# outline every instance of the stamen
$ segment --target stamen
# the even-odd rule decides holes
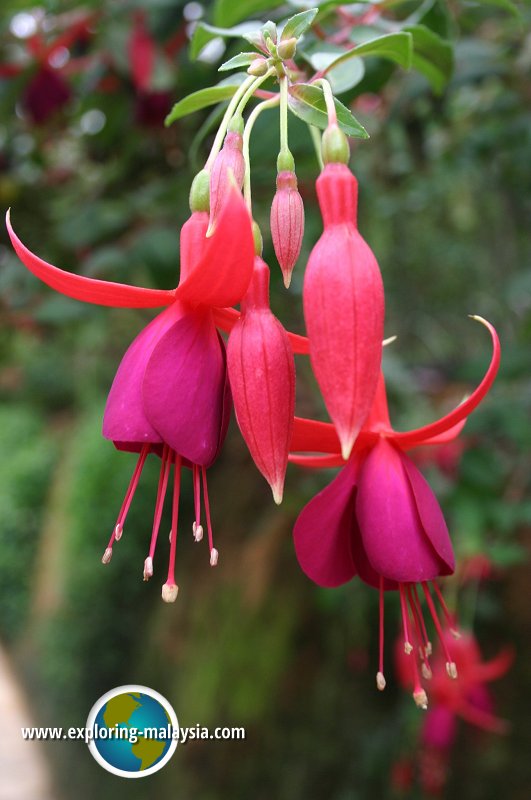
[[[409,656],[413,650],[413,646],[411,644],[409,635],[408,616],[407,609],[404,586],[403,584],[399,584],[399,592],[401,608],[403,628],[404,638],[404,652]]]
[[[384,675],[384,624],[384,580],[383,576],[380,576],[379,583],[379,670],[376,677],[377,688],[382,692],[385,687],[386,683]]]
[[[210,562],[211,566],[217,565],[219,556],[218,549],[214,548],[210,509],[206,472],[206,468],[201,466],[204,501],[209,545],[210,553]]]
[[[146,559],[144,573],[144,581],[153,575],[153,561],[160,525],[168,481],[172,458],[172,452],[168,446],[164,444],[159,479],[152,532],[148,558]]]
[[[414,622],[416,638],[419,643],[419,647],[418,648],[421,661],[421,672],[424,678],[428,680],[432,678],[432,673],[426,653],[426,644],[423,638],[422,630],[419,617],[419,609],[416,607],[410,585],[406,589],[407,598],[410,606]]]
[[[170,544],[170,549],[169,564],[167,580],[165,585],[167,592],[163,586],[163,599],[167,602],[173,602],[177,595],[177,588],[175,584],[175,565],[178,525],[178,514],[180,494],[181,468],[182,463],[180,455],[176,455],[175,459],[174,472],[173,502],[172,507],[172,520]],[[173,597],[173,599],[167,599],[167,597]]]
[[[162,598],[164,602],[168,603],[172,603],[176,600],[178,593],[179,589],[177,585],[165,583],[162,587]]]
[[[413,698],[415,703],[417,707],[423,710],[427,710],[428,706],[428,698],[426,692],[419,686],[413,693]]]
[[[441,646],[445,655],[446,661],[446,670],[449,677],[453,679],[457,679],[457,668],[455,663],[451,657],[444,638],[444,633],[441,626],[427,582],[422,582],[422,586],[430,612],[440,640]]]
[[[106,556],[108,550],[111,549],[115,541],[119,541],[122,537],[124,524],[134,495],[148,454],[150,450],[150,445],[146,444],[142,448],[134,470],[118,515],[117,521],[105,552],[104,557]],[[108,560],[102,563],[109,563],[111,556],[108,556]]]
[[[103,555],[101,560],[104,565],[108,564],[111,560],[112,556],[112,547],[107,547]]]
[[[428,636],[427,631],[422,612],[422,609],[416,585],[412,584],[411,588],[415,602],[422,632],[422,638],[425,643],[424,650],[426,657],[431,656],[433,651],[432,644]]]
[[[450,613],[440,588],[434,580],[432,586],[436,594],[446,620],[449,629],[452,636],[457,639],[461,638],[456,621],[455,616]]]
[[[198,466],[194,464],[193,469],[194,502],[195,514],[195,519],[193,525],[193,533],[195,541],[197,542],[201,541],[203,534],[203,530],[200,519],[201,513],[200,492],[201,488],[200,479],[200,470]]]

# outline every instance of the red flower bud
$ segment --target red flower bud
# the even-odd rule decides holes
[[[227,352],[229,376],[237,420],[242,434],[257,467],[271,486],[275,502],[281,503],[293,423],[295,394],[295,371],[293,355],[286,331],[269,309],[269,269],[260,257],[256,256],[252,281],[242,306],[242,314],[230,335]]]
[[[302,198],[297,188],[297,179],[295,173],[291,171],[281,171],[277,177],[277,190],[272,203],[270,221],[274,250],[283,273],[286,289],[290,284],[292,271],[300,253],[304,230],[304,208]]]
[[[326,166],[317,181],[317,192],[325,229],[311,253],[304,280],[303,298],[305,319],[308,333],[312,366],[327,408],[341,441],[343,458],[348,458],[356,438],[368,414],[375,394],[381,362],[384,316],[384,292],[379,268],[373,253],[358,231],[356,224],[357,198],[357,181],[346,165],[330,163]]]
[[[243,145],[243,138],[241,134],[235,131],[228,131],[223,146],[216,158],[213,165],[210,178],[210,225],[213,225],[223,204],[230,185],[229,171],[231,171],[240,190],[244,181],[245,165],[242,151]]]

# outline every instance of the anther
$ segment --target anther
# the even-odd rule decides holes
[[[194,522],[193,525],[193,534],[195,542],[200,542],[203,538],[203,533],[204,533],[202,525],[199,524],[199,525]]]
[[[386,681],[384,676],[382,672],[378,671],[376,677],[376,684],[377,688],[379,691],[383,691],[385,689],[386,685]]]
[[[104,565],[108,564],[111,560],[112,556],[112,552],[113,552],[111,547],[107,547],[103,555],[101,560]]]
[[[121,539],[123,532],[123,527],[121,523],[117,523],[114,530],[114,535],[115,541],[119,541]]]
[[[218,550],[216,548],[212,548],[210,552],[210,564],[211,566],[215,566],[218,564],[219,554]]]
[[[428,664],[426,662],[422,662],[421,667],[421,672],[423,677],[427,680],[431,680],[432,676],[432,671]]]
[[[427,657],[431,656],[433,651],[432,644],[432,643],[428,641],[425,647],[425,653],[426,657]]]
[[[404,644],[404,652],[408,655],[410,655],[413,650],[413,647],[409,641],[405,641]]]
[[[153,573],[153,562],[152,558],[148,556],[144,561],[143,580],[146,581],[152,577]]]
[[[450,632],[453,638],[457,640],[461,638],[461,634],[458,630],[454,628],[450,628]]]
[[[172,603],[176,600],[179,590],[177,585],[165,583],[162,587],[162,600],[167,603]]]
[[[451,679],[457,679],[458,676],[457,669],[455,662],[446,662],[446,671],[448,675]]]
[[[413,698],[415,703],[417,707],[423,710],[427,710],[428,706],[428,698],[426,693],[423,689],[419,688],[413,692]]]

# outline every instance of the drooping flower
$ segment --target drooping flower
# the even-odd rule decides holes
[[[194,537],[199,542],[203,534],[200,516],[201,485],[203,489],[211,565],[217,564],[218,554],[213,542],[205,469],[215,460],[225,436],[230,406],[225,347],[216,329],[216,311],[240,301],[247,290],[253,270],[254,246],[250,217],[240,192],[231,186],[211,237],[205,236],[209,222],[207,211],[194,211],[181,230],[181,276],[177,289],[170,291],[154,290],[91,279],[63,271],[43,261],[28,250],[12,230],[8,213],[6,222],[13,246],[26,267],[51,287],[70,297],[102,305],[125,307],[169,306],[141,332],[128,349],[117,371],[106,405],[102,433],[120,449],[140,454],[103,559],[104,564],[110,561],[114,542],[121,538],[126,518],[148,454],[155,453],[162,459],[150,547],[144,566],[144,579],[153,575],[153,562],[164,502],[173,466],[173,504],[169,570],[162,594],[165,601],[175,601],[177,589],[174,576],[181,469],[185,465],[193,471],[195,506]]]
[[[283,170],[278,173],[276,183],[277,190],[272,203],[270,218],[270,224],[273,243],[276,256],[282,271],[286,288],[290,285],[292,272],[300,253],[304,231],[304,207],[302,198],[297,187],[297,177],[293,171]]]
[[[337,431],[343,456],[347,459],[371,407],[381,365],[384,316],[384,292],[379,268],[373,253],[357,229],[357,181],[346,165],[341,163],[328,163],[317,181],[317,192],[325,230],[311,252],[305,275],[303,291],[304,314],[310,346],[311,363],[328,411]]]
[[[431,661],[431,671],[428,677],[423,678],[430,686],[430,706],[423,720],[416,757],[419,783],[426,794],[432,796],[440,796],[447,778],[450,754],[457,736],[459,718],[466,722],[487,732],[501,734],[507,733],[509,727],[507,722],[494,714],[494,701],[488,684],[500,678],[508,672],[514,657],[513,650],[506,648],[490,661],[483,662],[478,642],[472,632],[462,631],[459,639],[450,641],[446,632],[447,647],[451,646],[459,677],[459,681],[447,681],[445,658],[441,648],[437,647]],[[409,660],[404,652],[400,641],[395,648],[395,662],[397,677],[404,688],[410,688],[413,682]]]
[[[228,346],[228,368],[237,421],[245,441],[256,465],[271,486],[275,502],[281,503],[292,431],[295,400],[295,371],[293,354],[286,330],[269,308],[269,269],[260,256],[256,256],[252,281],[241,307],[243,313],[230,334]]]
[[[372,409],[358,437],[350,460],[329,486],[310,501],[300,514],[294,529],[295,550],[302,569],[317,584],[328,587],[338,586],[357,576],[380,591],[380,650],[377,686],[384,689],[383,662],[383,629],[384,597],[385,591],[398,591],[401,603],[404,649],[409,654],[414,652],[413,643],[418,644],[423,672],[428,672],[431,647],[423,618],[420,598],[423,594],[445,654],[447,675],[456,676],[455,661],[447,642],[434,602],[433,592],[439,602],[448,628],[455,628],[455,623],[444,602],[435,578],[451,574],[454,568],[454,556],[445,521],[436,499],[426,481],[404,451],[416,447],[443,443],[454,439],[462,429],[468,415],[481,401],[494,381],[500,358],[499,340],[493,326],[478,317],[474,317],[489,328],[493,343],[493,353],[490,365],[481,383],[470,397],[445,417],[420,429],[404,433],[394,432],[389,420],[384,380],[381,374]],[[340,466],[342,462],[340,443],[333,425],[295,418],[291,450],[327,453],[323,456],[292,455],[289,460],[307,467]],[[414,698],[418,705],[425,707],[428,699],[421,684],[415,654],[411,659],[414,678]]]

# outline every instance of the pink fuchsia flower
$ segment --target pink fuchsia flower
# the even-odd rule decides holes
[[[8,213],[6,222],[13,246],[26,267],[48,285],[66,295],[87,302],[110,306],[143,308],[169,306],[143,330],[128,349],[116,374],[105,409],[103,432],[120,449],[139,453],[139,458],[103,558],[104,564],[110,561],[114,542],[121,538],[126,518],[148,454],[155,453],[162,458],[150,548],[144,567],[144,579],[151,577],[163,506],[173,466],[173,514],[168,577],[162,591],[165,601],[174,601],[178,591],[174,577],[181,467],[189,467],[193,473],[196,513],[193,533],[198,542],[203,533],[200,518],[200,494],[203,487],[211,565],[217,564],[218,551],[214,548],[207,488],[206,469],[216,458],[225,435],[230,405],[224,344],[216,329],[217,311],[240,301],[247,290],[253,270],[254,246],[250,217],[240,192],[233,187],[228,193],[211,237],[207,238],[208,216],[207,212],[195,211],[181,231],[181,277],[177,289],[170,291],[154,290],[86,278],[63,271],[47,263],[29,251],[12,230]]]
[[[481,401],[494,381],[500,361],[500,345],[495,329],[485,320],[476,317],[488,328],[493,342],[492,360],[482,382],[468,399],[440,420],[417,430],[401,433],[394,431],[389,420],[384,380],[381,375],[371,412],[358,437],[350,460],[336,478],[303,509],[294,528],[295,550],[302,569],[318,585],[329,587],[339,586],[357,576],[380,591],[380,652],[377,682],[379,688],[384,688],[383,663],[383,631],[384,597],[386,591],[398,591],[401,605],[404,649],[408,655],[414,652],[413,643],[419,644],[422,670],[429,671],[428,659],[431,648],[423,618],[420,597],[422,593],[445,652],[447,674],[454,678],[456,673],[455,661],[446,642],[433,598],[433,592],[441,606],[446,623],[451,629],[455,626],[435,579],[453,573],[454,556],[445,521],[436,499],[425,480],[404,451],[418,447],[451,441],[460,433],[468,415]],[[338,436],[331,424],[295,418],[291,451],[322,452],[328,455],[291,455],[290,461],[311,468],[338,466],[343,463]],[[410,659],[415,676],[414,698],[419,705],[426,706],[427,698],[421,683],[415,655]]]
[[[272,203],[270,218],[270,224],[273,244],[276,256],[282,271],[286,288],[290,285],[292,272],[300,253],[304,231],[304,207],[302,198],[297,187],[297,177],[293,171],[284,170],[278,173],[276,181],[277,190]]]
[[[384,291],[379,268],[373,253],[357,229],[357,181],[345,164],[328,163],[317,181],[317,192],[325,230],[311,252],[305,275],[303,291],[304,314],[310,346],[311,363],[328,411],[337,431],[344,459],[348,458],[373,402],[381,365],[384,316]]]
[[[256,465],[271,486],[275,502],[281,503],[292,432],[295,400],[295,369],[293,355],[287,332],[279,321],[272,313],[269,306],[269,269],[260,256],[256,256],[252,281],[242,304],[242,315],[231,332],[228,345],[228,368],[237,421],[242,434]]]

